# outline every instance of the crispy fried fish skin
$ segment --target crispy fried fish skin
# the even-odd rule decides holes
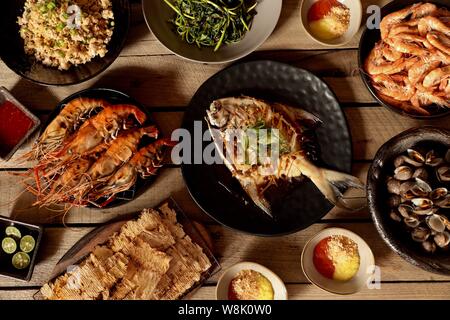
[[[203,273],[211,267],[211,262],[199,245],[195,244],[192,240],[184,231],[182,225],[177,222],[176,213],[165,203],[158,209],[145,209],[138,219],[129,221],[123,225],[119,231],[111,236],[107,242],[97,246],[75,269],[60,276],[43,286],[40,291],[43,297],[50,300],[88,300],[157,299],[179,299],[201,279]]]

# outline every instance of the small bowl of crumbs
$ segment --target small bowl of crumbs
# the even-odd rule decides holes
[[[251,262],[241,262],[232,266],[223,273],[218,282],[216,289],[216,296],[217,300],[287,300],[288,297],[286,288],[282,280],[277,275],[267,268],[259,264]]]
[[[342,295],[355,293],[361,290],[366,285],[372,281],[375,270],[375,262],[373,254],[370,248],[364,240],[356,234],[348,230],[340,228],[327,228],[317,234],[307,242],[302,252],[301,261],[303,271],[308,280],[319,288],[329,292]]]
[[[322,45],[331,46],[341,46],[351,41],[360,28],[362,17],[362,6],[360,0],[304,0],[301,5],[301,20],[303,27],[308,35],[314,40]]]

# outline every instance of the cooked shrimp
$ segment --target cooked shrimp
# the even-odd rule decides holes
[[[449,18],[450,16],[450,11],[445,8],[438,8],[436,12],[435,11],[433,15],[438,17],[441,18]]]
[[[413,106],[410,102],[400,101],[389,96],[387,96],[381,93],[378,93],[379,98],[389,105],[393,106],[398,109],[407,113],[415,114],[425,116],[429,116],[430,112],[420,106]]]
[[[438,32],[431,32],[426,35],[428,41],[437,49],[441,51],[446,55],[450,55],[450,37]]]
[[[427,55],[428,51],[427,49],[423,47],[424,43],[427,39],[423,37],[416,35],[410,34],[406,34],[400,34],[395,38],[386,38],[385,41],[388,44],[394,49],[402,53],[418,56],[422,56]]]
[[[90,180],[95,181],[101,178],[107,177],[111,174],[124,163],[126,163],[133,155],[137,151],[139,142],[144,135],[154,138],[158,137],[158,131],[154,125],[146,128],[137,128],[125,131],[118,136],[111,144],[104,154],[100,158],[89,170],[88,173]]]
[[[393,37],[397,36],[399,34],[414,34],[418,35],[420,33],[419,32],[416,26],[410,26],[406,24],[399,24],[399,25],[392,27],[392,28],[389,33],[388,37],[392,38]]]
[[[383,56],[383,49],[382,51],[383,46],[379,43],[374,47],[365,61],[364,68],[370,75],[385,74],[390,74],[397,73],[404,70],[405,64],[404,66],[405,60],[402,58],[398,59],[395,61],[387,61]]]
[[[450,76],[450,66],[445,66],[447,67],[438,68],[434,68],[428,73],[424,76],[423,81],[423,85],[425,88],[429,88],[440,85],[442,81],[449,78]]]
[[[432,15],[438,12],[438,8],[435,4],[429,3],[424,3],[413,9],[412,15],[412,19],[421,18],[427,16]]]
[[[414,85],[419,82],[422,82],[426,75],[431,71],[435,69],[440,65],[440,61],[432,60],[434,61],[424,61],[424,59],[420,59],[420,60],[415,63],[415,64],[411,66],[408,71],[408,78],[411,85]]]
[[[421,19],[420,20],[418,26],[418,30],[420,35],[424,36],[428,33],[432,31],[435,31],[440,32],[448,36],[450,36],[450,27],[449,27],[437,17],[429,16]]]
[[[390,97],[397,99],[399,101],[409,101],[415,92],[415,88],[409,82],[408,78],[405,76],[400,76],[402,81],[396,81],[390,76],[384,74],[380,74],[372,77],[372,79],[375,83],[375,87],[383,94]]]
[[[442,79],[440,84],[439,86],[439,90],[444,92],[446,95],[447,99],[450,99],[450,76],[447,77]]]
[[[418,89],[412,98],[411,97],[411,102],[413,106],[421,107],[426,106],[433,104],[444,107],[450,107],[450,102],[445,98],[440,97],[439,95],[431,91],[427,91],[426,88],[424,88],[419,85],[418,84]]]
[[[123,166],[110,177],[107,182],[97,188],[90,196],[91,201],[95,201],[103,197],[107,197],[107,200],[99,206],[104,206],[113,200],[114,200],[115,195],[131,188],[136,182],[139,175],[143,178],[147,178],[155,174],[160,167],[163,160],[164,152],[166,149],[174,146],[175,142],[170,141],[170,139],[160,139],[153,143],[142,148]]]
[[[77,128],[93,111],[103,109],[108,106],[107,102],[99,99],[81,98],[77,98],[66,104],[61,111],[47,127],[33,146],[31,153],[27,154],[30,160],[39,159],[45,157],[46,154],[56,150]]]
[[[419,3],[387,15],[380,24],[382,40],[375,45],[364,64],[364,69],[371,77],[373,86],[379,97],[391,105],[406,112],[421,115],[430,115],[431,110],[436,110],[436,108],[426,108],[433,104],[447,108],[450,101],[450,76],[448,71],[450,63],[450,11],[444,7],[440,8],[431,3]]]
[[[410,17],[417,8],[420,7],[421,3],[417,3],[417,4],[412,5],[405,8],[401,10],[389,14],[383,18],[380,24],[381,39],[382,38],[383,39],[387,38],[392,27],[393,26],[398,24]]]
[[[394,62],[402,58],[403,54],[402,53],[392,49],[391,47],[387,45],[383,45],[381,50],[382,52],[382,54],[385,60],[392,62]]]
[[[95,116],[91,118],[82,125],[75,135],[63,148],[56,156],[60,159],[64,157],[71,157],[79,155],[92,149],[103,141],[107,141],[115,138],[120,130],[125,129],[130,125],[129,117],[133,115],[139,124],[145,123],[147,117],[146,117],[145,113],[135,106],[131,105],[116,105],[106,108]]]

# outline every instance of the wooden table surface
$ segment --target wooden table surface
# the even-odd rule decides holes
[[[0,162],[0,215],[9,216],[28,222],[43,224],[46,228],[35,271],[30,283],[0,277],[0,299],[32,299],[33,294],[47,281],[56,263],[68,249],[94,228],[118,216],[156,205],[171,195],[186,213],[193,218],[205,223],[214,241],[216,255],[224,269],[240,261],[253,261],[263,264],[279,275],[286,283],[290,299],[450,299],[450,277],[429,273],[409,264],[388,248],[378,234],[366,209],[353,213],[333,209],[325,218],[303,231],[284,237],[264,238],[242,234],[213,223],[195,204],[189,195],[183,182],[180,169],[174,166],[163,169],[150,189],[134,201],[120,207],[101,211],[81,208],[73,209],[66,217],[65,221],[68,227],[63,226],[62,218],[47,210],[30,207],[34,197],[22,191],[18,177],[12,173],[26,170],[31,164],[18,162],[16,158],[28,150],[32,140],[8,162]],[[65,87],[43,87],[21,79],[0,62],[0,83],[13,93],[17,99],[44,119],[61,99],[77,91],[91,87],[109,87],[128,93],[150,109],[164,134],[169,135],[172,130],[180,125],[185,107],[196,90],[204,81],[228,65],[206,65],[187,62],[175,56],[163,47],[148,30],[143,20],[139,3],[133,3],[132,24],[128,40],[120,57],[101,75],[83,84]],[[335,50],[318,45],[307,36],[300,26],[299,8],[302,0],[284,0],[282,14],[276,30],[261,48],[243,60],[272,59],[310,70],[324,80],[337,95],[347,117],[353,141],[353,173],[365,180],[369,165],[377,150],[386,140],[409,128],[428,124],[450,128],[447,120],[421,122],[394,114],[376,103],[364,86],[358,74],[357,51],[360,33],[347,45]],[[305,242],[320,230],[332,226],[347,228],[361,235],[373,249],[377,265],[381,268],[381,289],[367,289],[350,296],[338,296],[324,292],[308,282],[300,268],[300,255]],[[220,272],[194,294],[193,299],[214,299],[215,286]],[[364,9],[371,4],[383,5],[389,1],[373,0],[362,0]]]

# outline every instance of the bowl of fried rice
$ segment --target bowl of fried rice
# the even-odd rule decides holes
[[[45,85],[71,85],[80,83],[96,76],[106,69],[116,59],[124,45],[130,22],[130,8],[128,0],[16,0],[4,2],[0,16],[0,27],[2,31],[0,35],[0,57],[9,68],[22,77],[37,83]]]

